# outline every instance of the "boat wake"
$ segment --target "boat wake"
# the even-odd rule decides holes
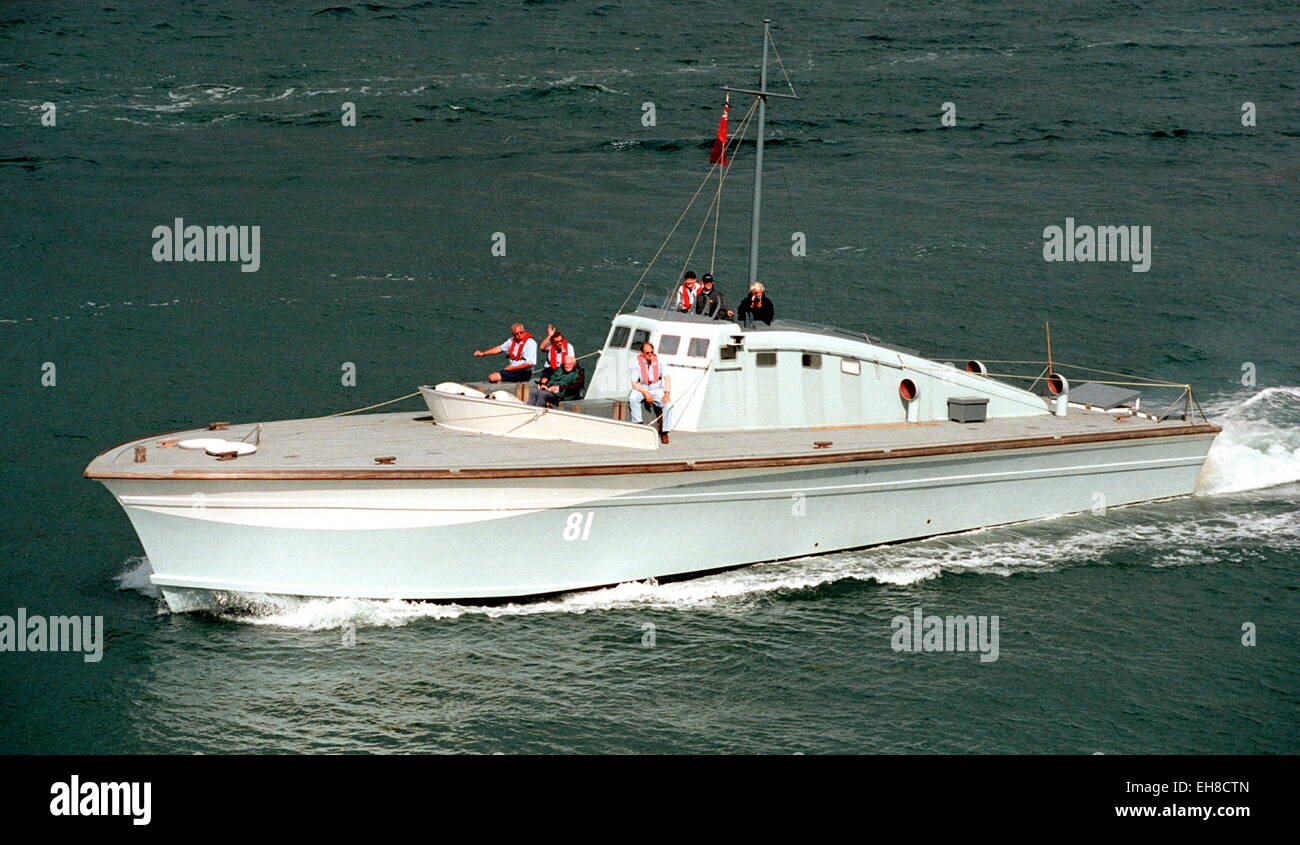
[[[147,557],[140,556],[127,559],[125,570],[116,577],[119,589],[137,592],[148,597],[158,599],[162,598],[161,590],[150,582],[150,576],[153,570]]]
[[[1269,387],[1246,398],[1232,397],[1209,404],[1206,409],[1212,420],[1223,427],[1209,453],[1196,488],[1197,496],[1238,492],[1300,482],[1300,387]]]

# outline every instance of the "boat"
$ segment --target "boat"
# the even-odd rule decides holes
[[[268,596],[487,602],[513,601],[628,582],[682,578],[748,565],[1190,495],[1219,428],[1201,414],[1189,387],[1138,376],[1087,380],[1101,372],[1054,363],[1051,352],[1023,374],[989,372],[990,362],[934,359],[859,331],[777,318],[769,324],[678,311],[672,294],[650,294],[614,316],[584,397],[549,408],[527,404],[527,385],[444,383],[419,386],[420,410],[346,412],[316,418],[207,425],[125,442],[93,458],[84,475],[105,485],[128,515],[153,569],[151,579],[175,612],[223,607]],[[673,383],[671,443],[663,443],[654,425],[630,422],[628,370],[643,341],[653,342]],[[767,89],[769,26],[765,21],[759,87],[726,89],[754,97],[758,121],[749,281],[756,280],[764,127],[768,98],[796,96]],[[1153,406],[1162,389],[1173,395],[1169,406]]]

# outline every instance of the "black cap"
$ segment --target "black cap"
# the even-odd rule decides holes
[[[710,274],[705,274],[702,279],[702,283],[713,283],[715,278]]]

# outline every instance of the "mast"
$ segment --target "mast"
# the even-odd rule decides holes
[[[758,97],[758,119],[756,141],[755,170],[753,190],[751,235],[748,284],[757,281],[758,254],[761,210],[762,180],[765,127],[766,97],[764,93]],[[768,44],[770,21],[765,18],[759,90],[766,93]]]
[[[763,47],[760,71],[760,83],[758,91],[724,86],[724,90],[755,95],[758,100],[758,122],[757,131],[750,248],[748,281],[749,285],[758,280],[758,258],[761,211],[763,159],[766,107],[767,97],[772,96],[793,99],[799,99],[793,94],[785,94],[770,92],[766,89],[768,48],[770,39],[770,19],[764,19]]]

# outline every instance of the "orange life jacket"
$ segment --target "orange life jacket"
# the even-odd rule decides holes
[[[637,360],[639,365],[641,377],[641,383],[648,387],[656,383],[661,381],[661,373],[660,364],[657,355],[649,363],[644,355],[638,355]],[[651,378],[651,372],[653,372],[653,378]]]
[[[567,340],[558,342],[553,341],[548,348],[548,362],[551,369],[558,369],[562,364],[564,359],[569,353],[571,347]]]
[[[522,339],[512,339],[507,350],[508,357],[510,361],[522,361],[522,354],[527,341],[533,339],[531,334],[525,333]]]

